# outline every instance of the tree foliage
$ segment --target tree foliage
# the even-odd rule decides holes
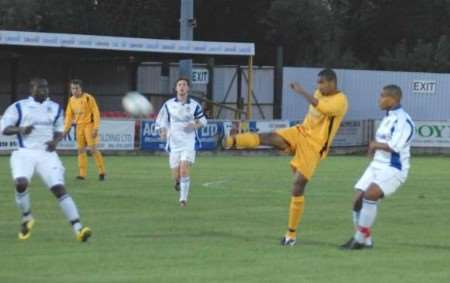
[[[287,65],[324,66],[344,68],[374,68],[381,69],[450,72],[450,0],[435,0],[431,1],[413,0],[293,0],[195,0],[195,11],[197,22],[195,33],[195,40],[240,41],[255,42],[257,47],[256,64],[273,64],[275,46],[283,46],[285,51],[285,61]],[[180,0],[3,0],[0,3],[0,29],[39,31],[162,38],[179,38],[179,18]]]

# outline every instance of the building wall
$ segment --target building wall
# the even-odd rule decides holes
[[[379,119],[385,114],[377,107],[377,101],[382,87],[388,84],[397,84],[403,89],[403,98],[402,105],[411,115],[416,120],[450,120],[450,74],[444,74],[409,72],[369,71],[357,70],[336,70],[338,77],[338,82],[339,88],[345,92],[349,100],[349,109],[346,120]],[[292,93],[289,88],[289,83],[296,81],[300,82],[308,91],[313,92],[316,86],[317,76],[320,69],[316,68],[303,68],[285,67],[283,73],[283,91],[282,114],[283,119],[302,119],[307,110],[307,105],[304,99]],[[420,83],[425,81],[435,83],[435,91],[427,94],[420,90]]]
[[[29,56],[20,58],[18,69],[18,98],[21,99],[29,96],[29,79],[36,76],[48,78],[52,99],[64,105],[68,95],[68,78],[78,78],[84,81],[84,90],[94,95],[97,99],[101,111],[121,111],[121,97],[130,90],[131,66],[125,62],[120,62],[99,60],[69,63],[54,57]],[[158,62],[141,63],[138,69],[137,90],[147,94],[161,94],[149,97],[157,110],[167,98],[162,95],[172,95],[175,82],[178,77],[178,64],[171,64],[167,76],[163,76],[162,64]],[[272,67],[255,67],[254,72],[254,90],[255,98],[252,98],[253,108],[253,119],[271,119],[273,115],[273,77],[274,71]],[[237,66],[215,66],[214,71],[213,101],[217,103],[224,103],[229,107],[237,108]],[[11,91],[11,66],[6,59],[0,66],[0,112],[3,112],[10,103]],[[214,110],[215,116],[220,112],[219,119],[234,119],[235,115],[233,111],[215,106]],[[242,95],[245,105],[247,102],[247,68],[242,66]],[[207,84],[193,84],[191,89],[194,95],[205,97],[207,92]],[[196,68],[206,68],[206,65],[195,65]],[[258,108],[257,103],[263,104]],[[243,114],[242,119],[246,119]]]
[[[67,63],[53,58],[53,59],[33,57],[22,57],[19,62],[17,78],[18,82],[17,90],[19,100],[29,96],[29,79],[37,76],[46,78],[49,82],[50,94],[53,100],[63,104],[68,94],[68,78],[78,78],[84,81],[84,90],[95,95],[102,110],[113,111],[121,110],[121,96],[129,89],[130,73],[130,67],[127,63],[107,62],[103,61],[99,62],[80,62],[74,63],[68,68]],[[0,65],[0,112],[3,112],[10,103],[11,89],[11,76],[10,65],[8,61],[1,61],[6,63]]]

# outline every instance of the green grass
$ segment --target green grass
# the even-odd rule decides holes
[[[89,179],[84,182],[75,181],[77,160],[73,157],[62,158],[67,169],[67,187],[80,209],[83,222],[94,230],[94,236],[90,242],[82,244],[76,241],[55,200],[38,178],[34,179],[31,188],[33,212],[37,222],[29,241],[19,242],[16,237],[19,219],[10,178],[8,157],[0,157],[0,282],[184,282],[443,282],[450,282],[450,219],[449,177],[450,159],[441,157],[415,157],[409,179],[397,194],[381,203],[374,234],[375,246],[373,250],[348,252],[337,250],[337,246],[352,235],[351,210],[352,187],[369,162],[363,157],[332,157],[322,163],[313,181],[308,185],[304,220],[300,228],[299,244],[292,248],[281,248],[277,242],[285,231],[291,178],[287,157],[199,157],[192,173],[193,187],[189,206],[185,209],[179,208],[169,175],[167,157],[140,156],[136,157],[107,157],[108,179],[104,184],[97,181],[92,160]]]

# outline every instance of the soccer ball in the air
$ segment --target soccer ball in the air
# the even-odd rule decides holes
[[[149,100],[144,96],[138,92],[132,91],[134,92],[128,92],[122,99],[122,105],[125,111],[134,117],[145,117],[153,113],[153,107]]]

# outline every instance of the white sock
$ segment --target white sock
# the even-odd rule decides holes
[[[61,208],[62,209],[65,216],[69,221],[72,225],[74,232],[76,233],[82,228],[82,224],[80,223],[78,210],[72,198],[67,194],[65,194],[59,199],[59,203]]]
[[[360,215],[360,211],[358,211],[352,210],[352,214],[353,222],[355,229],[356,231],[357,229]]]
[[[180,180],[180,197],[179,202],[183,201],[187,202],[190,186],[190,177],[188,176],[184,177],[181,177]]]
[[[22,215],[22,221],[27,221],[31,219],[32,219],[31,212],[31,203],[29,194],[27,190],[23,191],[25,192],[20,193],[16,191],[16,195],[15,196],[17,206],[19,209]]]
[[[355,231],[358,231],[358,224],[360,215],[360,211],[356,211],[354,210],[352,211],[353,221]],[[371,236],[365,239],[365,244],[369,246],[373,245],[372,238]]]
[[[365,199],[363,199],[363,204],[361,209],[360,214],[358,225],[358,230],[355,235],[356,240],[361,243],[365,243],[367,238],[371,238],[371,228],[375,221],[377,214],[377,201],[373,201]]]

